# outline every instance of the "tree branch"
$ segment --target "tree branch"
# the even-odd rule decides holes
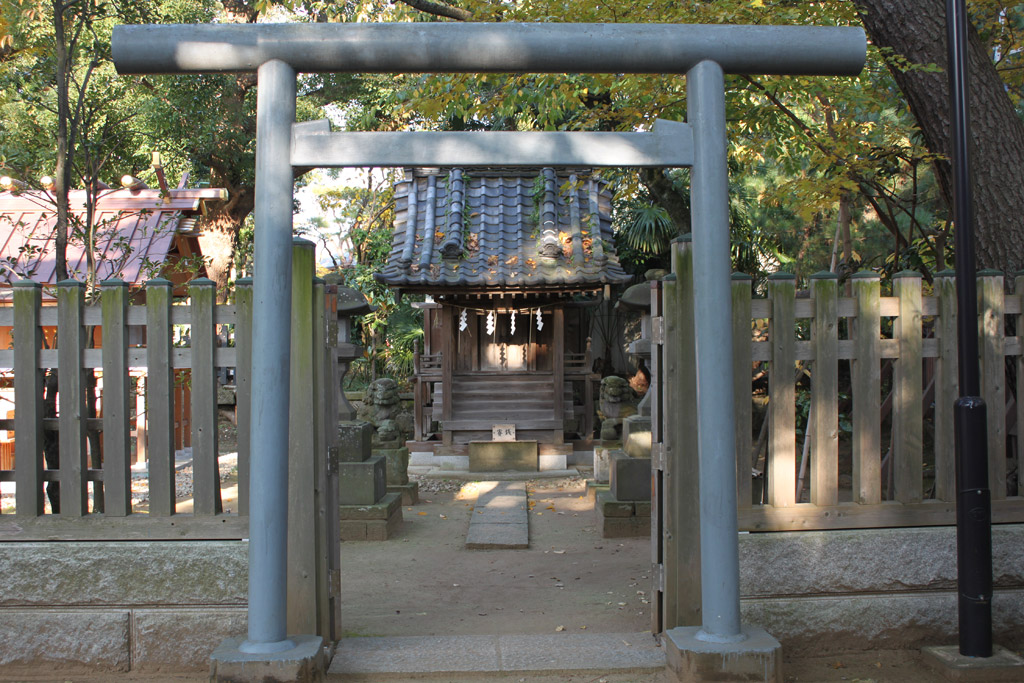
[[[399,0],[403,3],[419,11],[436,16],[444,17],[462,21],[471,21],[474,17],[473,13],[463,9],[446,4],[429,0]]]

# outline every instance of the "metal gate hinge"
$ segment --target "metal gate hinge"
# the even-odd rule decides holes
[[[659,471],[663,471],[665,468],[665,448],[663,443],[652,443],[651,448],[651,464],[652,468]]]
[[[654,589],[659,592],[665,593],[664,565],[660,563],[652,564],[652,576]]]

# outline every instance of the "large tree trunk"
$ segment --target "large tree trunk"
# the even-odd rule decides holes
[[[988,53],[975,30],[969,27],[968,73],[972,143],[971,156],[975,242],[979,267],[996,268],[1011,274],[1024,266],[1024,223],[1019,219],[1024,210],[1024,124],[1017,115]],[[941,157],[935,164],[938,183],[948,206],[952,207],[952,170],[950,160],[950,128],[944,3],[935,0],[904,3],[887,0],[854,0],[868,34],[875,45],[889,48],[913,64],[934,64],[944,69],[939,72],[891,70],[921,130],[928,149]]]
[[[217,284],[218,301],[226,297],[229,279],[240,229],[248,215],[252,212],[254,205],[254,196],[251,187],[228,187],[229,197],[228,201],[213,208],[201,224],[202,231],[198,239],[206,264],[207,276]]]

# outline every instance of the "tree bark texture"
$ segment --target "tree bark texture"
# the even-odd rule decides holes
[[[238,237],[243,223],[254,207],[254,194],[251,188],[239,186],[229,183],[222,183],[222,187],[227,186],[229,194],[226,202],[212,207],[208,216],[202,221],[199,242],[206,264],[207,276],[217,284],[218,300],[226,296],[228,283]]]
[[[969,26],[968,73],[974,230],[978,268],[997,268],[1009,274],[1024,267],[1024,151],[1024,124],[1017,115],[987,50],[974,28]],[[921,130],[927,148],[939,157],[935,164],[937,180],[947,206],[952,207],[952,185],[949,98],[945,4],[939,0],[923,0],[912,3],[892,2],[888,0],[854,0],[872,42],[918,65],[938,65],[942,70],[938,72],[890,68]]]

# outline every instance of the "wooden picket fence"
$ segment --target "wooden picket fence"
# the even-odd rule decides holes
[[[768,277],[766,298],[753,297],[751,278],[738,273],[732,280],[734,393],[736,420],[737,495],[741,530],[764,531],[943,525],[955,524],[954,402],[958,396],[955,277],[947,270],[935,276],[930,295],[925,295],[921,274],[905,271],[894,276],[891,296],[883,296],[879,275],[867,271],[852,276],[850,296],[840,296],[838,279],[826,272],[812,277],[809,292],[798,294],[795,277],[781,273]],[[1018,427],[1024,424],[1024,404],[1016,400],[1015,378],[1024,375],[1021,337],[1006,330],[1024,330],[1024,277],[1015,277],[1013,294],[1005,294],[1003,274],[986,270],[978,274],[982,392],[988,408],[988,461],[994,523],[1024,523],[1024,499],[1018,479],[1024,448]],[[676,274],[663,284],[663,300],[655,303],[664,313],[664,365],[669,373],[661,390],[668,396],[664,414],[683,415],[680,424],[664,423],[662,439],[677,439],[686,460],[673,466],[695,472],[696,442],[695,398],[672,398],[672,382],[694,387],[692,325],[683,324],[692,311],[692,256],[686,244],[678,248]],[[767,403],[762,419],[754,410],[752,396]]]
[[[13,326],[13,350],[0,350],[0,372],[13,373],[14,419],[0,420],[0,429],[14,429],[14,470],[0,470],[0,481],[16,482],[14,513],[0,514],[0,540],[240,539],[248,537],[248,484],[253,292],[250,279],[238,281],[231,304],[216,305],[215,284],[204,278],[189,283],[189,304],[174,304],[170,281],[156,279],[145,284],[145,305],[128,304],[135,291],[119,280],[101,283],[98,305],[86,305],[84,284],[71,280],[56,285],[57,306],[42,306],[42,286],[30,281],[14,283],[13,306],[0,308],[0,326]],[[296,272],[306,281],[293,283],[293,401],[306,406],[305,414],[293,416],[294,446],[304,454],[295,466],[325,469],[334,421],[337,330],[337,288],[313,277],[312,248],[306,250],[297,248]],[[223,510],[218,462],[217,368],[234,368],[238,435],[238,500],[232,511]],[[145,376],[145,427],[134,432],[148,465],[148,511],[140,513],[132,503],[133,421],[129,404],[130,386],[142,372]],[[175,512],[180,499],[175,492],[175,423],[188,415],[192,460],[192,513]],[[49,370],[58,370],[57,417],[46,417],[43,401],[44,377]],[[44,464],[44,429],[58,432],[60,467],[49,470]],[[92,372],[103,384],[97,418],[88,418],[86,379]],[[45,486],[59,481],[59,515],[47,512]],[[88,431],[101,432],[101,458],[95,458],[88,445]],[[173,344],[174,326],[189,326],[187,347]],[[57,349],[45,348],[43,327],[57,327]],[[129,329],[136,326],[145,330],[145,345],[129,345]],[[102,348],[86,348],[86,339],[97,326],[102,332]],[[218,326],[228,326],[234,346],[218,345]],[[311,430],[313,406],[324,409]],[[184,370],[189,384],[187,393],[178,388]]]

